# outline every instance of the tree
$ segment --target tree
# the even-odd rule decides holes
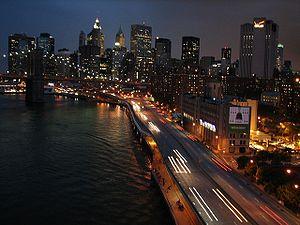
[[[270,163],[275,164],[276,164],[284,162],[290,162],[291,160],[291,155],[286,152],[280,151],[276,151],[272,153],[272,160],[271,158],[272,162]]]
[[[299,213],[300,211],[300,189],[298,189],[294,188],[292,184],[286,184],[288,185],[283,185],[277,188],[277,190],[276,195],[278,199],[284,202],[285,206],[286,206],[291,209],[297,213]]]
[[[250,161],[249,157],[245,156],[241,156],[239,157],[238,157],[236,161],[238,165],[238,169],[245,169],[245,168],[249,162]]]
[[[245,168],[245,175],[250,177],[252,178],[256,175],[257,171],[257,165],[254,163],[248,163],[248,164]]]
[[[270,160],[271,156],[269,152],[264,150],[262,151],[258,151],[256,155],[257,162],[258,161],[266,161]]]

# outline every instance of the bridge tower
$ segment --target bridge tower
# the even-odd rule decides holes
[[[42,51],[37,49],[32,52],[28,55],[30,62],[30,71],[26,81],[26,102],[31,103],[43,103],[44,101],[44,88],[43,67],[43,62],[42,64],[43,55]]]

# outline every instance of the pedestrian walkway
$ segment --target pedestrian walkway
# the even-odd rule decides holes
[[[170,209],[176,224],[179,225],[197,225],[204,224],[201,220],[196,214],[194,210],[186,200],[182,193],[175,182],[173,176],[169,172],[165,164],[164,164],[162,156],[155,142],[152,137],[146,137],[146,141],[150,147],[153,153],[152,174],[159,186]]]

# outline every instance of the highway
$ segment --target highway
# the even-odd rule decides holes
[[[186,195],[206,224],[260,224],[265,225],[280,224],[284,225],[291,224],[300,224],[300,220],[294,215],[281,206],[275,201],[258,190],[255,186],[239,175],[235,173],[202,144],[193,141],[167,121],[152,107],[144,101],[140,99],[135,99],[136,103],[134,108],[141,120],[153,135],[169,168],[173,173]]]

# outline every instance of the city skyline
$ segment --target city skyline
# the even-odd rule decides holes
[[[0,36],[0,49],[1,55],[7,53],[7,36],[14,33],[25,33],[36,37],[43,32],[47,32],[54,36],[56,40],[56,51],[61,48],[67,48],[72,51],[78,48],[78,36],[81,30],[89,30],[93,24],[96,17],[99,17],[105,37],[105,48],[112,48],[114,43],[116,33],[121,25],[126,37],[126,46],[129,47],[130,25],[144,22],[148,25],[152,26],[153,32],[153,38],[157,36],[170,39],[172,42],[172,57],[180,58],[181,54],[181,44],[182,36],[195,36],[200,38],[200,56],[214,56],[220,59],[220,49],[225,46],[232,47],[232,59],[235,60],[239,54],[239,41],[240,25],[247,22],[251,22],[254,17],[259,16],[263,16],[271,19],[279,25],[279,42],[285,46],[284,55],[286,60],[291,60],[295,69],[300,70],[299,59],[300,55],[299,51],[300,47],[298,41],[300,33],[294,32],[288,32],[293,26],[293,30],[298,30],[300,18],[296,13],[293,13],[299,3],[291,0],[289,4],[283,4],[283,1],[268,1],[270,4],[263,4],[263,9],[259,8],[260,3],[256,2],[252,4],[248,3],[242,3],[244,7],[237,12],[233,10],[236,7],[241,7],[241,3],[232,0],[229,6],[220,1],[213,4],[203,0],[199,3],[195,1],[189,1],[186,5],[181,1],[175,1],[173,5],[169,5],[169,1],[155,1],[150,3],[131,1],[120,2],[116,1],[110,2],[106,1],[102,1],[98,3],[94,1],[88,1],[86,5],[80,4],[80,1],[70,2],[71,1],[57,2],[35,3],[33,8],[24,5],[19,1],[9,4],[4,2],[3,7],[2,20],[9,21],[4,24],[3,31]],[[33,17],[39,17],[39,20],[23,20],[25,11],[32,14]],[[20,4],[22,12],[17,10],[13,13],[8,9],[15,4]],[[177,19],[179,5],[185,6],[185,10],[181,12],[182,16]],[[228,14],[232,16],[232,20],[222,12],[227,9],[231,9]],[[208,14],[214,10],[218,16],[213,17]],[[217,25],[218,23],[223,27],[227,24],[225,28],[220,31]],[[167,20],[163,21],[162,18],[165,14],[169,16]],[[14,14],[20,15],[11,19]],[[159,10],[155,10],[156,6],[160,6]],[[152,47],[154,47],[154,40],[152,40]],[[245,12],[246,6],[247,8],[249,12]],[[124,13],[125,10],[132,13]],[[265,10],[266,5],[270,8]],[[58,21],[64,19],[63,23]],[[81,10],[76,12],[76,8]],[[11,12],[9,15],[5,12]]]
[[[0,217],[4,224],[59,225],[85,224],[96,225],[122,224],[139,225],[249,225],[300,225],[300,13],[300,0],[256,0],[250,1],[224,0],[29,0],[15,0],[1,4],[0,17],[3,25],[0,34],[0,150],[0,194],[3,198]]]

